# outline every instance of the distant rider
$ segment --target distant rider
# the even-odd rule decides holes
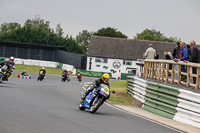
[[[67,79],[68,73],[67,69],[66,71],[65,69],[62,74],[64,77],[65,75],[66,80]]]
[[[10,58],[11,69],[12,67],[13,71],[15,70],[15,66],[14,59],[15,59],[12,55]]]
[[[21,75],[26,76],[28,75],[24,69],[22,73],[21,74]]]
[[[82,77],[82,76],[79,71],[77,74],[77,79],[81,79]]]
[[[83,98],[82,96],[82,100],[84,100],[87,95],[95,89],[99,87],[100,87],[101,84],[105,84],[109,86],[109,81],[110,77],[108,73],[107,75],[106,73],[102,75],[102,78],[100,78],[94,81],[93,83],[93,87],[89,88],[85,93]]]
[[[41,67],[43,68],[39,70],[39,76],[41,71],[42,71],[42,73],[44,76],[45,78],[46,71],[44,67]]]
[[[11,67],[10,62],[8,58],[6,58],[5,61],[0,63],[0,65],[2,68],[5,64],[7,67],[6,73],[11,73]],[[5,80],[8,81],[8,77],[6,75]]]

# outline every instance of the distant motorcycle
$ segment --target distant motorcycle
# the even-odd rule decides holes
[[[82,80],[82,78],[81,74],[77,74],[77,78],[80,83]]]
[[[89,109],[91,113],[95,113],[104,102],[108,99],[109,99],[110,95],[110,92],[112,93],[115,93],[115,91],[109,91],[111,90],[110,89],[107,85],[103,84],[101,84],[100,87],[99,87],[88,94],[84,100],[81,100],[80,104],[79,105],[79,109],[82,110]],[[82,91],[81,96],[82,97],[84,97],[84,93]]]
[[[0,82],[1,84],[3,80],[4,81],[7,76],[7,66],[5,64],[4,66],[0,68]]]
[[[68,73],[66,77],[66,75],[62,75],[62,82],[63,82],[67,81],[65,80],[70,81],[69,76],[69,75]]]
[[[31,76],[27,73],[26,73],[21,76],[25,79],[31,79]]]
[[[43,72],[44,71],[40,71],[39,75],[37,80],[40,81],[42,81],[44,79],[45,75]]]

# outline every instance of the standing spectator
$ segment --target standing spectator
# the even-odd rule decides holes
[[[155,55],[154,59],[159,59],[159,55],[155,49],[156,53],[156,57]]]
[[[180,57],[180,53],[181,49],[180,46],[180,42],[178,42],[177,41],[176,46],[173,51],[173,55],[172,53],[173,57],[174,58],[179,59]]]
[[[171,52],[166,52],[165,50],[164,55],[166,60],[171,60],[172,58]]]
[[[188,59],[188,49],[185,43],[186,42],[181,42],[180,45],[181,49],[180,58],[177,60],[180,61],[178,60],[185,61]],[[187,73],[187,67],[185,65],[181,65],[181,71]],[[181,80],[185,82],[187,80],[187,76],[183,75],[181,75]]]
[[[180,46],[180,42],[178,42],[177,41],[176,46],[173,51],[173,55],[172,53],[173,57],[174,61],[175,60],[180,58],[180,54],[181,50]],[[179,70],[179,68],[178,64],[175,64],[174,70],[177,71]],[[178,73],[175,73],[175,80],[178,80]]]
[[[200,64],[200,48],[199,46],[198,55],[198,61]]]
[[[196,43],[193,39],[190,43],[190,48],[188,53],[189,57],[188,61],[186,61],[186,63],[189,62],[196,63],[200,62],[198,60],[198,51],[199,51],[197,47],[196,48]],[[192,67],[192,72],[193,74],[197,74],[197,67]],[[193,77],[193,84],[196,84],[196,77]]]
[[[152,44],[149,44],[149,47],[146,51],[144,55],[146,59],[154,59],[154,58],[156,55],[156,51],[155,50],[152,46]]]
[[[171,60],[172,59],[172,55],[171,52],[164,52],[164,56],[166,60]],[[172,68],[172,64],[170,64],[169,67],[170,71]],[[171,76],[171,73],[169,71],[168,75]]]

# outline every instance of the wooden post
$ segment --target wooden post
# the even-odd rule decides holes
[[[148,63],[147,61],[146,66],[145,78],[147,78],[148,74],[148,73],[149,61]]]
[[[160,81],[161,68],[161,63],[159,62],[158,66],[159,64],[158,69],[158,81]]]
[[[152,67],[152,68],[151,71],[152,69],[151,74],[151,78],[153,78],[154,72],[154,62],[153,61],[151,65]]]
[[[169,63],[167,63],[167,65],[166,76],[165,83],[169,82],[168,81],[168,77],[169,69]]]
[[[190,80],[189,82],[190,76],[190,72],[189,74],[190,70],[190,68],[191,67],[187,66],[187,79],[186,86],[188,87],[190,84]]]
[[[144,62],[144,69],[143,76],[145,79],[146,71],[146,66],[147,62]]]
[[[196,85],[195,89],[197,89],[195,90],[199,89],[199,82],[200,72],[200,68],[197,67],[197,72]]]
[[[155,67],[153,68],[155,68],[155,72],[154,79],[156,79],[157,73],[158,63],[155,63]]]
[[[171,83],[174,83],[175,69],[174,71],[175,67],[175,64],[172,64],[172,70],[171,79]]]
[[[162,74],[161,81],[162,83],[164,79],[165,67],[165,63],[163,63]]]
[[[181,65],[179,64],[178,77],[178,84],[182,83],[181,82]]]

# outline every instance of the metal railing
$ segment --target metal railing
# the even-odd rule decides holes
[[[156,79],[159,81],[167,83],[169,82],[174,83],[174,82],[179,84],[183,84],[187,86],[192,86],[196,88],[194,89],[199,89],[200,87],[199,83],[200,73],[200,64],[198,63],[184,63],[183,61],[177,62],[172,61],[174,60],[159,60],[148,59],[144,60],[144,70],[143,77],[147,78],[151,78]],[[192,74],[194,73],[190,72],[190,69],[192,69],[192,67],[196,67],[197,69],[197,74]],[[187,72],[182,72],[181,70],[181,66],[183,65],[187,67]],[[186,77],[186,82],[181,81],[181,75],[185,75],[187,78]],[[196,84],[193,84],[193,79],[189,79],[192,77],[196,77]],[[175,66],[179,68],[176,70],[175,71]],[[175,79],[175,74],[177,77],[177,79]],[[170,67],[171,65],[171,69]]]

